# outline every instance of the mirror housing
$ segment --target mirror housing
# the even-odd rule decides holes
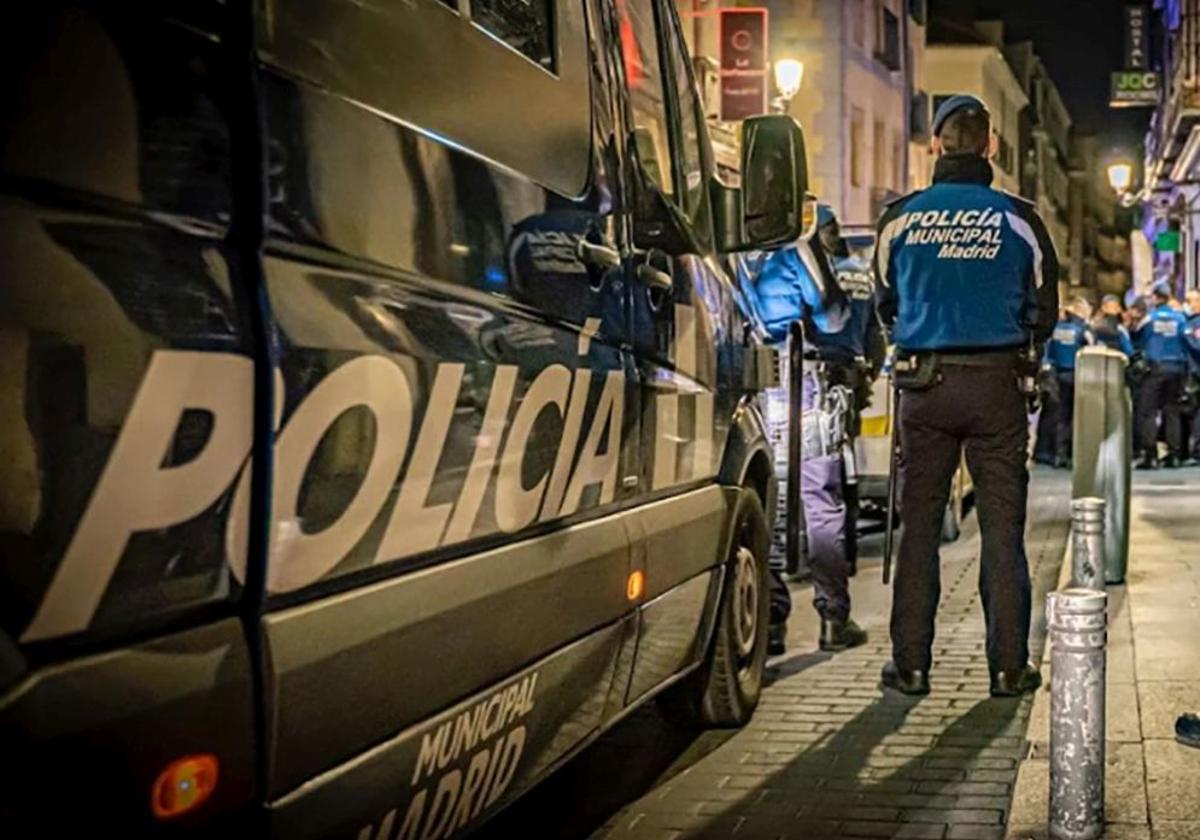
[[[741,166],[741,185],[739,189],[722,188],[715,205],[722,250],[735,251],[776,247],[799,239],[805,233],[808,178],[803,130],[795,119],[786,115],[768,115],[746,119],[742,125]],[[810,211],[812,221],[815,225],[815,205]]]

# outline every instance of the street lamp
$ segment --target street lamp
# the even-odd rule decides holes
[[[772,100],[773,110],[779,113],[786,113],[788,109],[788,103],[798,92],[802,82],[804,67],[803,63],[794,59],[782,59],[774,62],[774,79],[777,96]]]
[[[1107,168],[1107,175],[1109,183],[1112,188],[1116,193],[1120,194],[1129,190],[1132,182],[1132,168],[1131,164],[1122,162],[1117,162],[1110,164]]]
[[[774,79],[780,97],[785,100],[791,100],[800,89],[803,77],[804,67],[803,63],[795,59],[782,59],[774,62]]]

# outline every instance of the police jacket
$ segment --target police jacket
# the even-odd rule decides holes
[[[818,332],[829,333],[840,331],[848,321],[849,313],[846,297],[837,283],[831,263],[814,236],[812,241],[802,241],[764,256],[757,266],[745,263],[757,313],[771,341],[786,341],[791,323],[798,320],[805,322],[806,337],[810,338]]]
[[[850,362],[857,358],[865,358],[870,364],[873,374],[877,374],[886,356],[886,340],[876,312],[874,280],[869,265],[860,257],[850,256],[835,260],[836,281],[848,300],[849,313],[845,326],[839,331],[817,330],[810,339],[822,358],[840,362]]]
[[[1030,202],[990,187],[993,172],[989,163],[979,156],[953,156],[938,158],[931,187],[910,194],[890,204],[878,223],[875,265],[879,311],[885,325],[893,326],[893,340],[900,349],[914,351],[949,351],[966,352],[1024,347],[1033,339],[1039,346],[1051,336],[1058,311],[1058,259],[1047,231]]]
[[[1099,318],[1091,329],[1097,343],[1119,351],[1128,357],[1133,355],[1134,347],[1128,331],[1120,322],[1118,316],[1104,315]]]
[[[1081,347],[1096,343],[1093,334],[1084,320],[1076,315],[1068,313],[1065,318],[1057,323],[1045,348],[1044,361],[1051,365],[1061,374],[1073,374],[1076,364],[1076,355]]]
[[[1185,343],[1189,351],[1190,369],[1195,374],[1200,374],[1200,313],[1191,315],[1186,324]]]
[[[1154,364],[1172,367],[1184,367],[1190,358],[1184,337],[1187,324],[1184,314],[1163,303],[1152,310],[1136,329],[1136,340],[1147,360]]]

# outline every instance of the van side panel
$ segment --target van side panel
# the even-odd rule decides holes
[[[223,2],[194,0],[184,3],[43,2],[11,6],[0,30],[0,412],[0,578],[0,822],[8,833],[71,836],[113,825],[122,836],[200,834],[244,822],[256,799],[253,667],[238,614],[241,588],[227,565],[225,536],[235,485],[250,448],[253,395],[247,306],[236,276],[237,256],[227,239],[233,216],[233,93],[247,83],[233,76],[222,43]],[[218,788],[203,808],[169,825],[154,818],[151,788],[168,763],[195,754],[211,754],[219,764]]]
[[[432,808],[439,777],[412,778],[422,738],[409,739],[447,709],[479,694],[506,693],[521,670],[549,657],[567,664],[563,678],[538,677],[538,728],[530,728],[513,779],[527,779],[593,733],[601,723],[618,651],[628,641],[631,507],[638,497],[639,445],[636,373],[628,353],[628,298],[619,267],[583,260],[580,244],[617,242],[621,201],[614,127],[603,67],[583,39],[583,6],[563,8],[556,72],[548,74],[435,0],[386,5],[266,3],[259,29],[264,112],[268,135],[269,218],[263,265],[281,363],[266,619],[269,808],[279,836],[356,831],[426,790]],[[452,79],[482,56],[576,97],[549,122],[511,121],[522,137],[497,151],[473,143],[512,137],[484,120],[448,135],[426,111],[435,104],[481,121],[496,102],[468,108],[464,95],[436,98],[420,75],[403,72],[416,32],[454,40],[457,51],[439,50],[423,71]],[[505,110],[549,106],[498,66],[488,85],[504,87]],[[556,173],[582,151],[586,161],[572,190],[559,189]],[[546,143],[569,143],[570,155],[515,159]],[[321,55],[304,55],[319,40]]]

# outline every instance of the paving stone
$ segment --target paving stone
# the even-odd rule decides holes
[[[1140,680],[1137,687],[1143,733],[1147,739],[1174,739],[1174,723],[1178,715],[1184,711],[1200,711],[1200,681],[1160,681]]]
[[[963,826],[950,826],[945,840],[999,840],[1004,837],[1004,826],[965,825]]]
[[[1110,741],[1118,741],[1140,743],[1142,739],[1137,686],[1133,683],[1115,683],[1109,680],[1106,689],[1105,713],[1106,717],[1106,738]]]
[[[1195,840],[1200,837],[1200,821],[1156,821],[1152,828],[1152,840]]]
[[[1160,821],[1193,821],[1200,812],[1200,754],[1194,749],[1183,746],[1173,741],[1147,740],[1145,746],[1146,776],[1151,824],[1156,824]]]
[[[1105,790],[1105,817],[1108,822],[1146,824],[1148,816],[1142,744],[1121,744],[1109,742],[1106,747]]]
[[[1047,761],[1030,761],[1023,762],[1018,773],[1009,814],[1010,825],[1014,827],[1044,825],[1048,817],[1049,775],[1049,765]]]

